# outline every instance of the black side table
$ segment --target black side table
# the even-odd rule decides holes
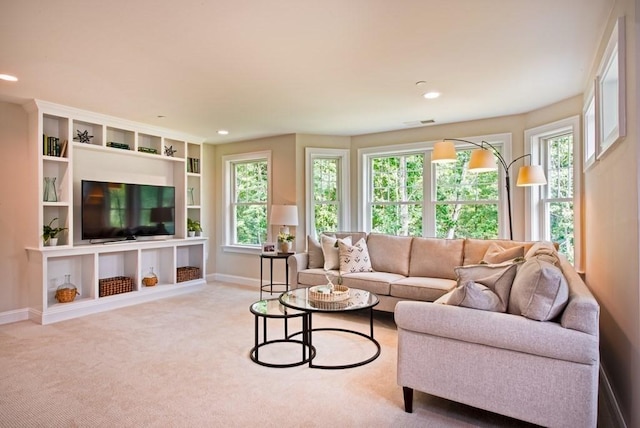
[[[284,292],[289,291],[289,281],[288,258],[294,253],[278,253],[276,254],[260,254],[260,298],[262,301],[262,292],[265,288],[269,288],[270,294],[273,294],[273,286],[276,285],[285,286]],[[273,263],[275,259],[284,259],[285,263],[285,283],[273,283]],[[269,260],[270,272],[270,279],[269,283],[265,284],[263,282],[263,260],[265,259]]]
[[[281,304],[278,299],[273,299],[261,300],[254,303],[250,306],[250,312],[255,316],[255,339],[254,346],[250,351],[250,356],[251,360],[258,364],[269,367],[280,368],[284,368],[298,366],[310,362],[315,356],[315,349],[308,341],[308,337],[305,333],[300,340],[290,338],[309,329],[307,325],[309,317],[308,313],[294,309],[288,308]],[[277,344],[275,343],[296,343],[301,345],[302,354],[299,360],[287,363],[276,363],[260,360],[259,355],[260,348],[267,345]],[[284,336],[280,339],[273,339],[269,340],[267,336],[267,318],[284,319]],[[295,333],[291,336],[288,331],[288,318],[302,317],[302,332]],[[259,341],[259,318],[263,318],[263,338],[262,342]]]

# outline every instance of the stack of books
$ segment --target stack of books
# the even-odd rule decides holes
[[[187,172],[192,173],[200,173],[200,159],[196,158],[192,158],[190,157],[188,158],[187,167]]]
[[[60,157],[66,157],[67,140],[64,140],[61,144],[59,138],[55,137],[51,137],[43,134],[43,155],[47,156]]]
[[[124,143],[112,142],[108,142],[107,145],[109,147],[127,150],[130,150],[130,146],[128,144]]]

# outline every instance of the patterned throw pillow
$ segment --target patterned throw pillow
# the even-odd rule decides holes
[[[373,271],[369,254],[366,242],[364,239],[360,239],[355,245],[350,245],[338,239],[338,243],[340,266],[340,272],[343,273],[369,272]]]

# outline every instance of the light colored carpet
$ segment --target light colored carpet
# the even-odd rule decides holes
[[[262,367],[251,361],[248,354],[254,340],[254,319],[248,308],[259,296],[258,290],[233,284],[209,283],[204,290],[186,295],[120,309],[45,326],[24,322],[0,326],[0,427],[237,427],[261,426],[266,427],[420,427],[527,426],[517,421],[415,391],[414,414],[404,413],[401,388],[396,384],[396,331],[391,314],[375,313],[375,335],[382,346],[381,356],[369,365],[345,370],[316,370],[304,366],[282,369]],[[375,348],[357,337],[331,333],[319,333],[313,337],[318,353],[317,364],[346,363],[371,355]],[[346,327],[367,332],[368,318],[360,314],[314,316],[314,327]],[[299,355],[299,348],[284,344],[264,351],[260,357],[276,362]],[[281,320],[269,320],[270,339],[282,334]]]

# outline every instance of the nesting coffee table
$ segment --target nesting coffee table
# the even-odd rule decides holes
[[[373,293],[360,289],[350,288],[350,298],[342,301],[334,302],[315,301],[310,298],[308,288],[300,288],[284,292],[279,298],[280,303],[289,308],[304,312],[306,320],[301,331],[290,336],[302,335],[302,342],[315,352],[308,360],[309,368],[328,369],[343,369],[361,366],[372,362],[380,355],[381,347],[378,341],[374,338],[373,319],[373,309],[379,302],[378,297]],[[318,365],[313,363],[316,352],[322,352],[313,346],[313,333],[319,331],[333,331],[360,336],[365,338],[375,345],[376,351],[373,356],[355,363],[343,365]],[[352,330],[340,328],[313,328],[312,317],[314,313],[330,313],[360,311],[369,310],[369,330],[368,334]]]

